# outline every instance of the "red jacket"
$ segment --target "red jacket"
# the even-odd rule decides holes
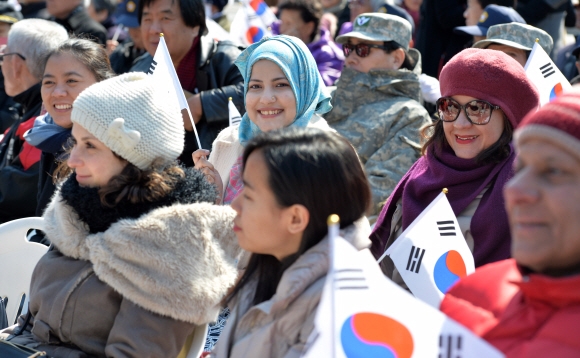
[[[462,324],[499,349],[509,358],[532,357],[555,357],[559,358],[580,357],[580,275],[561,278],[554,278],[538,274],[523,275],[514,260],[510,259],[482,266],[473,274],[463,279],[448,292],[440,306],[441,311]]]

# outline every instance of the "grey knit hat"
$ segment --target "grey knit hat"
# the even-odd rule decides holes
[[[82,92],[74,102],[71,117],[72,123],[78,123],[119,156],[143,170],[147,170],[155,159],[161,158],[167,162],[175,160],[183,151],[184,143],[184,129],[181,112],[174,99],[168,97],[168,92],[159,90],[151,78],[144,73],[136,72],[131,72],[94,84]]]

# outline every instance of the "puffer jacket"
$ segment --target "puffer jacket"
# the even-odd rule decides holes
[[[419,76],[421,67],[420,54],[415,50],[410,48],[409,53],[416,61],[415,71],[401,70],[372,70],[368,73],[359,72],[348,68],[344,69],[337,85],[332,94],[333,110],[324,116],[329,125],[350,141],[356,150],[364,167],[371,185],[373,205],[369,213],[369,219],[374,222],[384,203],[402,177],[419,157],[420,128],[432,122],[428,113],[420,103],[420,93]]]
[[[226,326],[211,356],[212,358],[241,357],[266,358],[289,357],[300,357],[308,339],[314,328],[314,320],[329,266],[328,255],[328,240],[326,238],[300,256],[284,273],[272,298],[255,306],[251,305],[257,282],[250,282],[239,292],[230,305],[233,309]],[[360,250],[367,248],[370,244],[368,237],[370,233],[369,221],[363,218],[341,231],[341,236]]]
[[[32,318],[21,335],[7,336],[26,324],[25,316],[19,317],[19,326],[10,328],[0,333],[0,337],[47,352],[49,356],[73,358],[92,357],[176,357],[195,326],[213,321],[218,315],[221,301],[237,276],[236,264],[240,251],[232,229],[235,213],[231,208],[204,203],[183,204],[179,202],[151,210],[135,218],[120,219],[104,230],[94,233],[96,224],[87,224],[64,199],[60,188],[44,214],[46,235],[55,246],[38,262],[32,277],[29,308]],[[215,198],[214,189],[208,197]]]
[[[511,259],[481,266],[475,273],[464,278],[447,293],[442,302],[440,308],[444,313],[462,324],[503,352],[508,358],[545,357],[572,358],[580,356],[580,341],[578,337],[580,330],[580,274],[558,278],[528,272]]]

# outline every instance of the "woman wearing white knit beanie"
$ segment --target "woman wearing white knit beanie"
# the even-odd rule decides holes
[[[0,339],[8,337],[12,343],[26,345],[54,357],[115,356],[176,357],[195,326],[213,321],[218,314],[221,301],[237,276],[236,264],[240,251],[232,229],[235,213],[230,207],[213,205],[217,189],[196,169],[183,169],[174,163],[183,148],[184,132],[180,111],[167,105],[170,101],[144,73],[128,73],[90,86],[76,98],[71,115],[73,146],[56,177],[60,182],[56,193],[44,214],[46,236],[55,245],[39,262],[32,276],[29,313],[19,320],[19,325],[0,332]]]

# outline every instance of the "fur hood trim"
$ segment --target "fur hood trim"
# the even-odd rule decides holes
[[[241,252],[232,228],[235,212],[228,206],[218,206],[207,203],[177,204],[156,209],[136,219],[123,219],[114,224],[105,232],[90,235],[88,228],[78,217],[72,208],[62,202],[59,192],[45,211],[45,231],[48,237],[63,254],[70,257],[90,261],[98,277],[130,301],[155,313],[198,325],[214,321],[219,312],[220,304],[228,289],[234,284],[238,274],[236,264]]]

